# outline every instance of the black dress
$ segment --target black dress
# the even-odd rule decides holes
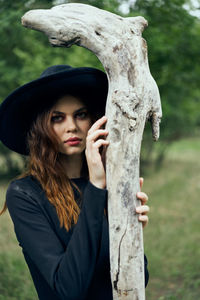
[[[72,227],[68,233],[64,228],[60,228],[59,220],[55,208],[48,200],[38,181],[31,176],[13,181],[8,187],[6,198],[8,209],[14,224],[15,232],[31,274],[36,289],[40,300],[112,300],[112,291],[110,275],[109,256],[109,245],[108,226],[107,219],[104,213],[104,209],[107,203],[107,190],[98,188],[89,181],[83,178],[72,179],[82,191],[82,195],[81,202],[78,191],[73,187],[75,198],[81,208],[81,212],[77,224]],[[145,286],[148,281],[147,261],[145,256]]]

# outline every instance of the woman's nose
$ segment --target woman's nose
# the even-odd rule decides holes
[[[68,132],[69,131],[73,131],[77,129],[76,123],[74,119],[75,118],[69,117],[66,122],[65,126],[65,130]]]

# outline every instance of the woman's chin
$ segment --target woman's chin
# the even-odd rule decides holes
[[[80,154],[82,153],[84,149],[82,149],[79,147],[76,148],[74,147],[70,149],[62,149],[60,152],[65,155],[71,156]]]

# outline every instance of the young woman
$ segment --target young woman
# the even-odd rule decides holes
[[[8,96],[0,106],[0,140],[13,151],[29,156],[29,162],[27,171],[9,185],[3,212],[8,209],[14,224],[15,232],[27,263],[40,300],[100,300],[112,300],[112,292],[109,261],[109,243],[107,213],[107,196],[104,157],[105,149],[110,143],[105,139],[109,134],[104,128],[107,119],[104,114],[108,85],[106,75],[97,69],[89,68],[74,68],[63,65],[49,67],[39,78],[21,87]],[[147,213],[149,209],[146,203],[148,196],[140,191],[137,195],[142,205],[137,208],[138,217],[144,227],[148,221]],[[147,261],[145,256],[145,285],[148,281]]]

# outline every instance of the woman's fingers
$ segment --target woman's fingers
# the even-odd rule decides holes
[[[107,121],[107,118],[105,116],[100,119],[97,120],[92,126],[88,132],[88,134],[86,140],[86,154],[94,160],[99,161],[100,158],[102,158],[101,155],[102,152],[99,148],[102,146],[107,146],[109,145],[109,141],[105,140],[104,137],[106,137],[108,134],[108,130],[104,129],[99,129],[100,126]]]
[[[147,215],[150,209],[148,205],[146,205],[147,201],[148,201],[148,197],[146,193],[142,192],[138,192],[136,196],[141,202],[141,206],[138,206],[136,209],[136,213],[139,214],[138,220],[143,223],[142,224],[143,228],[146,226],[149,220],[148,216]],[[140,188],[142,188],[144,180],[143,178],[140,178]]]
[[[99,148],[103,145],[108,145],[109,143],[109,141],[102,139],[100,139],[96,141],[93,145],[93,147]]]
[[[136,208],[136,212],[140,214],[144,214],[144,215],[148,213],[150,209],[149,206],[145,205],[141,205],[143,206],[139,206]]]
[[[88,142],[93,141],[95,141],[99,136],[106,135],[104,136],[108,135],[108,130],[104,129],[99,129],[87,135],[87,140]]]
[[[146,215],[140,215],[138,218],[139,221],[143,223],[142,224],[143,228],[146,226],[149,220],[148,216]]]
[[[104,145],[109,145],[109,141],[102,138],[97,138],[100,136],[104,135],[108,135],[108,132],[104,130],[98,130],[96,131],[88,136],[87,135],[87,139],[86,144],[87,144],[86,151],[88,152],[89,148],[90,150],[92,155],[94,155],[93,151],[98,149],[98,152],[95,153],[99,155],[99,148]]]
[[[138,192],[137,195],[137,197],[140,201],[141,199],[141,204],[144,205],[145,205],[148,200],[148,197],[146,193],[142,192]]]
[[[142,222],[143,229],[146,226],[149,220],[148,215],[147,217],[147,213],[148,213],[150,209],[149,210],[149,206],[145,205],[143,205],[136,208],[136,213],[139,214],[138,220],[141,222]]]
[[[104,137],[107,136],[108,132],[107,130],[101,128],[101,126],[108,120],[105,116],[100,119],[97,120],[91,127],[88,132],[86,140],[86,147],[85,152],[88,166],[89,174],[89,178],[91,182],[95,185],[100,188],[105,188],[106,184],[106,177],[104,165],[104,161],[102,159],[101,154],[100,147],[103,146],[103,148],[109,145],[109,141],[105,140]]]
[[[140,189],[142,189],[143,183],[144,182],[144,178],[140,177],[139,180],[140,185]]]
[[[103,116],[103,117],[97,120],[91,127],[88,131],[88,133],[89,135],[98,129],[107,121],[107,117],[105,116]]]
[[[99,152],[99,148],[104,145],[107,145],[105,146],[109,145],[109,141],[102,139],[100,139],[98,140],[92,144],[91,149],[89,154],[87,150],[88,155],[90,155],[91,153],[92,156],[96,154],[99,154],[100,156]]]

